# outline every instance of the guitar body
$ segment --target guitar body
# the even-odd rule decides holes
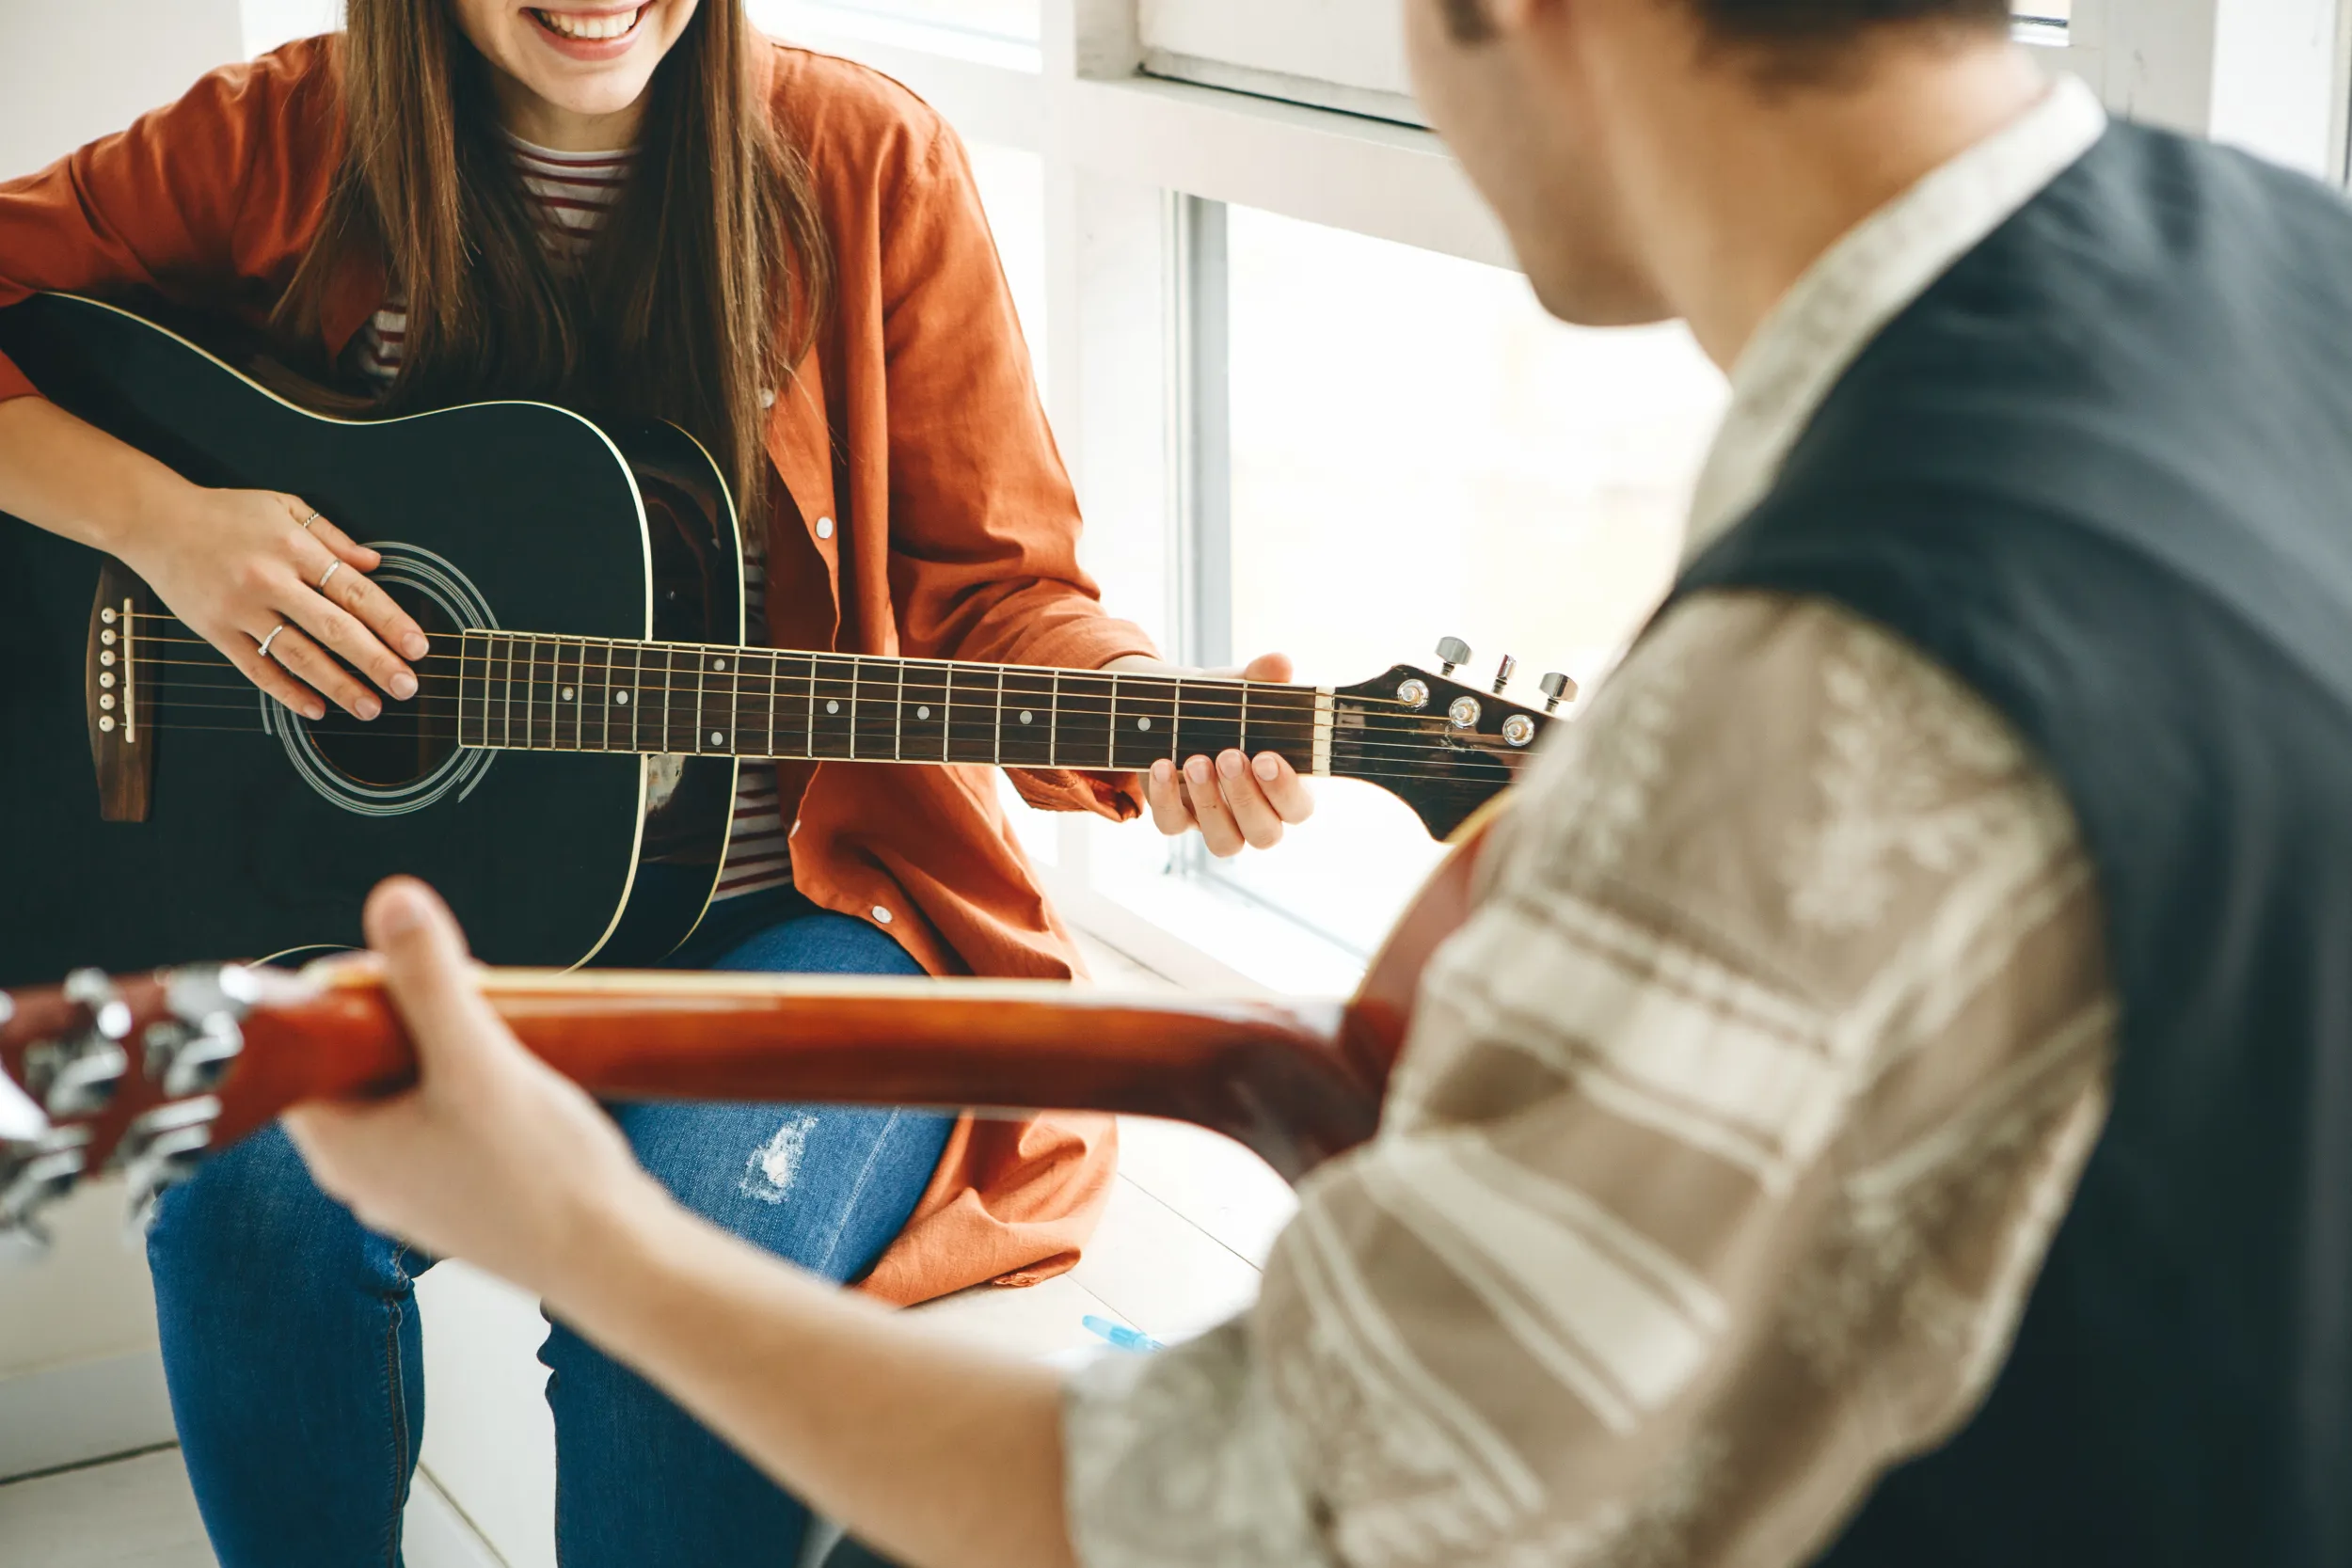
[[[655,963],[687,936],[706,909],[727,838],[737,766],[733,759],[467,750],[430,736],[376,734],[340,715],[313,727],[213,671],[172,667],[168,644],[157,638],[136,673],[216,717],[217,727],[149,727],[130,743],[149,747],[144,820],[103,820],[87,649],[104,556],[0,515],[0,986],[88,963],[126,972],[224,952],[262,958],[357,943],[363,894],[395,871],[425,878],[452,902],[485,961],[554,966]],[[208,486],[281,490],[300,497],[388,560],[378,578],[451,653],[459,627],[496,626],[587,637],[739,643],[744,631],[739,538],[723,481],[699,445],[672,426],[648,421],[598,423],[546,404],[485,404],[385,421],[327,420],[278,399],[172,334],[107,306],[51,294],[0,313],[0,344],[54,401]]]

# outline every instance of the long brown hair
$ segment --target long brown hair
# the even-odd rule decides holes
[[[812,343],[830,295],[831,258],[808,167],[755,99],[748,51],[760,45],[738,0],[705,0],[655,74],[630,180],[579,270],[557,264],[544,247],[499,121],[489,66],[457,27],[446,0],[349,0],[346,31],[336,42],[346,142],[321,228],[274,317],[282,333],[312,342],[332,280],[360,258],[376,260],[407,304],[403,362],[383,405],[394,413],[470,397],[532,395],[674,420],[707,445],[746,503],[762,490],[762,390],[778,387]]]

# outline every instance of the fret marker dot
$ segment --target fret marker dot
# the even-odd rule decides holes
[[[826,711],[830,714],[837,714],[839,710],[839,703],[830,699],[826,705]]]
[[[1142,731],[1148,731],[1152,725],[1152,720],[1148,717],[1140,717],[1136,722],[1136,727]]]
[[[723,671],[727,667],[724,658],[718,658],[713,660],[712,666],[714,670]]]
[[[713,745],[719,745],[723,743],[723,737],[721,732],[713,731],[710,736],[710,740]]]
[[[916,711],[916,717],[920,720],[928,720],[931,714],[928,705],[919,705]]]
[[[613,700],[616,705],[625,705],[629,702],[629,693],[626,690],[619,690],[614,693]]]
[[[575,689],[566,687],[562,689],[562,698],[567,702],[575,699]]]
[[[1031,710],[1022,710],[1019,715],[1019,721],[1022,724],[1026,725],[1032,723],[1033,716]]]

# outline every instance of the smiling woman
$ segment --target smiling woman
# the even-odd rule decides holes
[[[0,193],[0,308],[40,290],[155,295],[271,334],[284,357],[391,413],[494,398],[562,402],[681,426],[732,476],[742,525],[747,641],[853,653],[1098,669],[1153,652],[1137,628],[1107,617],[1075,559],[1078,526],[961,143],[930,109],[872,71],[758,38],[736,0],[526,6],[508,0],[350,0],[348,29],[206,77],[179,103]],[[231,1568],[384,1560],[421,1436],[421,1350],[411,1280],[431,1260],[365,1227],[316,1189],[282,1144],[260,1139],[164,1198],[149,1243],[174,1414],[217,1558]],[[981,1123],[908,1111],[612,1107],[639,1160],[706,1217],[822,1275],[903,1304],[1000,1277],[1025,1283],[1073,1265],[1109,1189],[1111,1127],[1083,1117]],[[688,868],[716,893],[677,963],[705,967],[1068,977],[1073,956],[978,768],[746,762],[728,848]],[[445,652],[373,579],[384,558],[294,495],[202,488],[41,399],[32,379],[0,357],[0,512],[116,556],[252,682],[312,722],[333,703],[358,731],[417,701]],[[548,1345],[562,1471],[558,1538],[573,1568],[788,1560],[805,1513],[673,1405],[578,1338],[557,1331]],[[1013,780],[1033,804],[1130,817],[1145,793],[1132,776],[1030,770]]]

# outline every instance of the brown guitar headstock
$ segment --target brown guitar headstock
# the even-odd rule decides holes
[[[1401,664],[1371,681],[1335,690],[1330,773],[1374,781],[1406,801],[1434,837],[1445,839],[1513,778],[1549,723],[1562,702],[1574,700],[1576,684],[1564,674],[1547,673],[1539,683],[1547,700],[1541,712],[1502,697],[1517,664],[1507,656],[1490,686],[1484,689],[1454,678],[1456,668],[1471,656],[1467,644],[1449,637],[1438,643],[1439,672]]]
[[[164,1187],[187,1175],[211,1143],[223,1108],[216,1093],[244,1048],[243,1022],[272,989],[302,988],[294,978],[233,966],[203,966],[116,980],[96,970],[78,971],[56,989],[0,994],[0,1256],[39,1255],[48,1244],[40,1215],[87,1178],[118,1168],[127,1177],[135,1218],[141,1219]]]

